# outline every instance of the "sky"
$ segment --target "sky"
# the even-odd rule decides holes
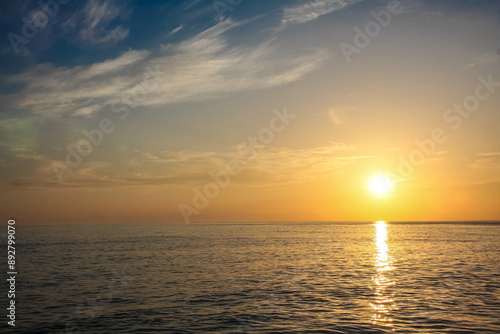
[[[0,2],[0,216],[15,219],[22,224],[130,222],[199,222],[500,220],[500,209],[500,1],[353,0],[255,1],[246,0],[172,1],[38,0]],[[370,180],[377,176],[390,179],[390,190],[383,195],[370,192]]]

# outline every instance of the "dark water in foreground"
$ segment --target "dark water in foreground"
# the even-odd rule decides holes
[[[19,226],[17,232],[18,268],[16,302],[16,329],[6,328],[6,316],[2,315],[2,331],[19,333],[367,333],[500,333],[500,224],[396,224],[374,223],[370,224],[208,224],[144,224],[53,226]],[[5,315],[6,299],[2,291],[2,308]]]

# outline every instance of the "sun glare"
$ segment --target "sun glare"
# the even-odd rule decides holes
[[[380,174],[382,175],[376,175],[370,179],[368,186],[368,187],[374,194],[378,196],[382,196],[387,194],[392,190],[393,186],[392,182],[388,176],[384,175]]]

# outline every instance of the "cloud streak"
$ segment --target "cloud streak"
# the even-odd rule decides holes
[[[80,13],[75,14],[79,17],[72,19],[76,21],[80,19],[82,27],[78,33],[78,38],[83,41],[93,44],[113,43],[121,40],[127,37],[129,33],[129,29],[122,26],[123,25],[118,25],[111,29],[110,28],[111,23],[118,18],[128,15],[125,6],[120,6],[113,2],[107,1],[102,2],[95,0],[89,0]]]
[[[190,39],[175,45],[167,45],[153,55],[147,50],[131,50],[116,58],[88,66],[79,66],[71,68],[59,67],[49,64],[41,64],[24,73],[8,77],[8,82],[25,84],[24,90],[10,97],[11,107],[46,117],[57,117],[63,115],[91,115],[104,109],[125,94],[130,94],[136,85],[141,82],[148,66],[160,69],[159,77],[160,85],[140,103],[144,106],[160,106],[187,101],[201,101],[215,98],[239,91],[260,89],[283,85],[296,81],[318,68],[330,56],[326,49],[314,49],[291,52],[280,46],[273,37],[252,48],[230,46],[223,33],[238,25],[228,20],[222,22]]]
[[[295,183],[299,184],[338,173],[359,159],[365,159],[370,157],[356,155],[356,148],[340,143],[331,143],[330,145],[308,149],[266,148],[259,150],[255,159],[250,162],[235,149],[228,152],[177,151],[145,152],[135,152],[130,154],[126,161],[87,161],[72,173],[65,176],[65,182],[59,183],[51,172],[53,160],[38,154],[18,154],[16,158],[0,168],[1,172],[11,176],[2,181],[4,186],[20,186],[34,188],[52,187],[57,188],[131,187],[155,185],[160,186],[196,186],[210,181],[209,172],[216,172],[224,169],[229,160],[239,160],[243,167],[241,174],[234,178],[235,184],[250,186],[269,186]],[[23,178],[22,175],[30,175],[30,178]]]
[[[295,6],[284,8],[281,23],[282,27],[293,24],[302,24],[314,20],[323,15],[331,13],[335,11],[340,10],[350,5],[360,2],[362,0],[316,0],[305,3],[301,3]]]

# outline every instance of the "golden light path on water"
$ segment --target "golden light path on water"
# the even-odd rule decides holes
[[[391,315],[391,311],[397,309],[393,298],[394,296],[387,291],[389,287],[395,283],[388,276],[389,272],[393,270],[392,263],[392,257],[390,256],[389,249],[387,242],[387,225],[385,221],[377,221],[375,224],[376,231],[375,238],[376,251],[374,255],[374,261],[376,272],[373,277],[374,285],[372,288],[374,291],[375,297],[371,305],[374,311],[374,313],[371,318],[371,323],[389,327],[393,326]]]

